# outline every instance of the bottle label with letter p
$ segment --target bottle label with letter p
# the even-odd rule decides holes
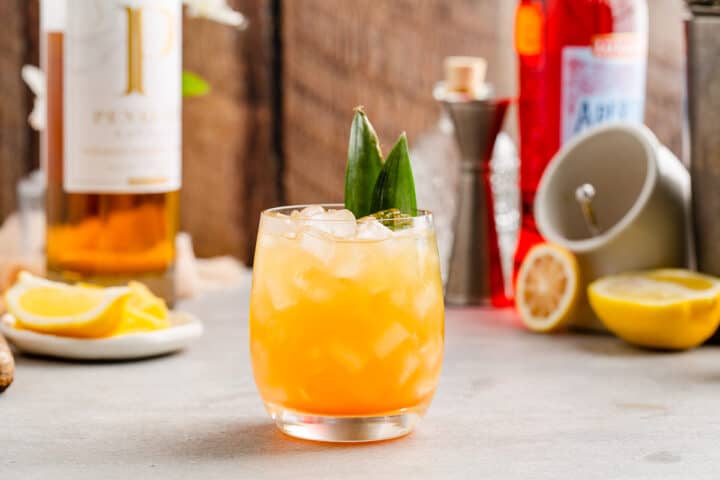
[[[161,193],[179,189],[181,184],[181,50],[182,13],[180,0],[68,0],[68,11],[64,50],[64,163],[63,182],[64,190],[71,193]]]

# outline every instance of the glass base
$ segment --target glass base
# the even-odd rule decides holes
[[[384,415],[370,416],[327,416],[302,413],[266,402],[265,406],[279,429],[284,433],[290,436],[313,441],[348,443],[371,442],[393,439],[409,434],[426,411],[426,405],[401,410]]]

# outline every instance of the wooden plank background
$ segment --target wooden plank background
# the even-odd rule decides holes
[[[284,118],[285,184],[289,202],[297,203],[341,200],[348,133],[354,105],[364,105],[378,132],[386,152],[403,129],[411,139],[430,126],[437,117],[438,109],[431,95],[433,84],[440,78],[442,57],[454,53],[476,54],[488,57],[493,64],[499,2],[490,0],[445,2],[441,0],[372,2],[305,0],[299,2],[286,2],[283,18],[284,98]]]
[[[213,86],[209,96],[185,100],[183,119],[183,182],[181,216],[181,227],[192,234],[196,251],[201,256],[232,254],[247,262],[251,258],[260,210],[278,204],[279,184],[277,180],[278,162],[271,145],[272,121],[272,37],[273,21],[270,0],[231,0],[230,4],[244,13],[249,19],[251,28],[243,32],[202,19],[184,19],[184,68],[199,73]]]
[[[274,204],[341,200],[348,130],[354,105],[365,104],[387,149],[404,129],[412,141],[434,124],[440,111],[431,96],[432,85],[442,76],[441,59],[450,54],[482,55],[490,61],[489,77],[500,93],[512,94],[516,90],[515,59],[512,49],[512,30],[515,2],[502,0],[332,0],[229,0],[249,17],[251,25],[245,33],[197,18],[184,20],[184,67],[206,77],[214,88],[209,96],[184,101],[184,182],[182,200],[182,228],[192,234],[197,252],[204,256],[230,253],[247,262],[251,257],[259,211]],[[37,0],[3,0],[0,4],[0,17],[4,20],[0,35],[0,220],[16,208],[15,185],[19,177],[37,164],[37,139],[25,123],[32,102],[18,72],[24,63],[37,63]],[[651,18],[651,51],[648,78],[647,122],[661,140],[679,154],[682,149],[683,47],[682,0],[649,0]],[[512,120],[506,127],[515,132]]]
[[[31,106],[31,97],[20,76],[20,67],[29,61],[31,56],[31,31],[29,13],[25,0],[3,0],[0,4],[0,18],[3,22],[0,32],[0,220],[16,209],[16,186],[18,181],[31,167],[31,158],[33,135],[28,126],[27,119]]]
[[[303,0],[287,2],[283,18],[284,60],[284,159],[286,195],[290,203],[316,202],[341,199],[348,130],[354,105],[364,104],[385,146],[390,147],[402,129],[407,130],[411,142],[438,119],[439,109],[431,94],[434,83],[442,77],[441,63],[446,55],[479,55],[488,59],[490,80],[499,92],[511,94],[516,91],[515,59],[511,42],[515,2],[495,0],[420,0],[359,2],[352,0]],[[683,2],[679,0],[649,0],[651,21],[647,111],[647,123],[675,153],[681,154],[683,75]],[[507,127],[513,133],[516,129],[512,117]]]

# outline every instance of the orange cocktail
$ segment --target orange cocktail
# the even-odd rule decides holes
[[[374,440],[393,437],[409,432],[430,402],[436,387],[442,363],[444,309],[438,254],[431,216],[425,213],[390,229],[377,219],[363,219],[357,222],[347,210],[323,211],[315,206],[291,214],[292,208],[270,210],[262,214],[255,257],[250,314],[251,353],[256,384],[267,407],[281,429],[293,435],[322,440]]]

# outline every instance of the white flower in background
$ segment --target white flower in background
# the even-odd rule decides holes
[[[227,4],[227,0],[182,0],[188,7],[188,15],[191,17],[200,17],[204,18],[235,27],[239,29],[246,29],[248,21],[242,13],[234,10]]]
[[[29,123],[33,129],[40,131],[44,129],[46,124],[46,103],[45,80],[45,74],[37,67],[29,65],[22,66],[21,74],[22,78],[35,95],[33,108],[28,118]]]

